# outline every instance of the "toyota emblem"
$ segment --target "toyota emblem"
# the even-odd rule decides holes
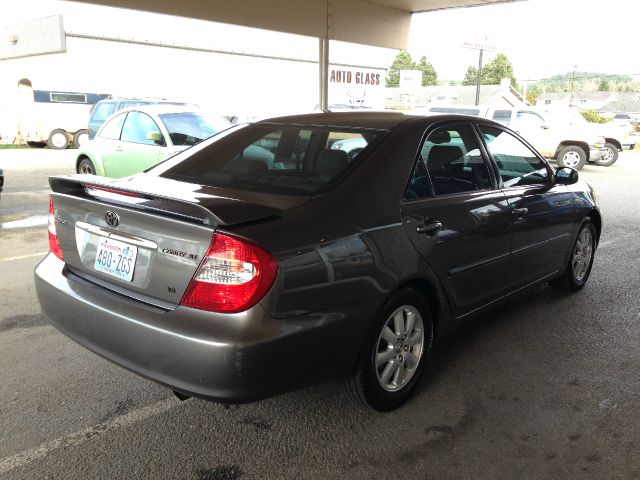
[[[114,227],[118,226],[119,222],[119,218],[118,214],[112,211],[107,211],[105,215],[105,219],[107,224],[112,227]]]

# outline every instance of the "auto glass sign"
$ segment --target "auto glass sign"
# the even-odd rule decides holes
[[[384,100],[384,71],[380,69],[366,69],[354,67],[331,67],[329,74],[329,96],[330,104],[335,105],[344,105],[345,108],[354,107],[377,108],[383,108]]]

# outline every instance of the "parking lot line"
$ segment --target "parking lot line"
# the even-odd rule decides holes
[[[100,436],[117,429],[123,428],[153,416],[161,414],[180,404],[176,398],[170,397],[118,417],[110,421],[101,423],[76,432],[44,443],[37,447],[23,451],[0,460],[0,475],[8,472],[13,469],[23,467],[37,460],[41,459],[58,450],[79,445],[94,437]]]
[[[36,257],[43,257],[49,252],[47,251],[43,252],[41,252],[30,254],[18,256],[4,258],[0,258],[0,262],[19,260],[31,258]]]

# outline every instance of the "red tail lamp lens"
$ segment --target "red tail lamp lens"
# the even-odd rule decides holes
[[[235,313],[249,309],[261,300],[270,289],[277,275],[278,267],[277,262],[272,255],[260,247],[247,241],[219,233],[215,233],[210,247],[188,288],[182,301],[183,305],[199,309],[218,312]]]
[[[55,209],[53,199],[54,198],[50,197],[50,201],[48,219],[48,238],[49,242],[50,250],[53,254],[62,260],[64,260],[64,256],[60,246],[59,240],[57,234],[55,222]]]

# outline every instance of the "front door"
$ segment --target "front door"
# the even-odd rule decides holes
[[[161,159],[161,152],[166,149],[165,142],[159,127],[151,117],[145,113],[136,111],[129,111],[123,125],[120,140],[107,155],[102,155],[107,176],[118,178],[123,177],[137,173],[157,164]]]
[[[554,184],[551,170],[548,164],[519,139],[508,132],[499,128],[480,125],[489,151],[494,158],[500,175],[504,194],[508,201],[512,216],[512,228],[511,255],[508,279],[514,289],[546,277],[563,268],[570,246],[576,211],[574,207],[572,194],[567,186]]]
[[[447,291],[451,309],[454,315],[462,315],[483,305],[505,293],[504,278],[507,272],[510,243],[510,225],[511,215],[505,196],[496,186],[496,181],[478,147],[478,139],[470,125],[465,123],[457,123],[439,128],[430,133],[423,145],[413,171],[411,181],[401,207],[406,232],[417,250],[438,276]]]

